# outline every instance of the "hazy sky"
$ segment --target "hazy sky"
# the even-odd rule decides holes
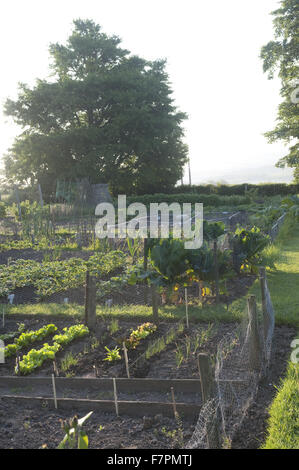
[[[32,0],[11,0],[7,2],[1,2],[0,35],[2,70],[0,80],[0,95],[1,107],[7,97],[16,97],[18,81],[33,85],[35,78],[46,78],[49,73],[49,60],[48,47],[51,42],[65,42],[72,29],[72,20],[76,18],[89,18],[100,24],[107,34],[116,34],[122,38],[124,47],[147,59],[167,58],[169,74],[178,108],[190,116],[185,124],[186,138],[189,148],[193,182],[226,179],[236,171],[250,169],[272,165],[287,152],[281,143],[269,145],[262,134],[274,126],[277,107],[280,101],[278,80],[269,81],[262,71],[262,65],[259,56],[261,46],[273,38],[272,17],[268,14],[278,7],[279,2],[274,0],[252,0],[248,2],[237,0],[184,0],[106,0],[54,0],[47,2]],[[0,158],[21,130],[0,112]]]

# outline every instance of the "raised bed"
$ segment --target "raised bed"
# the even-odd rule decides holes
[[[149,400],[118,400],[118,410],[120,415],[137,416],[153,416],[160,414],[172,418],[174,414],[173,402],[167,401],[172,386],[176,395],[186,399],[186,402],[178,401],[175,406],[178,413],[186,419],[196,419],[201,407],[200,381],[191,379],[182,380],[140,379],[128,379],[120,378],[116,380],[117,394],[131,394],[135,396],[139,393],[148,394]],[[62,378],[56,377],[55,382],[56,386],[58,407],[62,409],[95,410],[107,413],[116,413],[114,399],[104,399],[99,400],[87,398],[73,398],[69,395],[84,395],[84,391],[101,393],[105,395],[105,392],[113,393],[113,379],[107,378],[102,379],[94,378],[87,379],[79,378]],[[25,405],[29,403],[44,407],[54,408],[54,402],[51,377],[0,377],[1,401]],[[150,401],[150,396],[160,396],[160,401]],[[192,395],[193,402],[190,402],[190,395]]]

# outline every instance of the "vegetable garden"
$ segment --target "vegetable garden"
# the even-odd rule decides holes
[[[106,240],[95,240],[88,230],[88,222],[80,224],[86,228],[85,236],[78,233],[70,221],[55,229],[48,208],[39,209],[36,205],[24,204],[21,215],[15,208],[6,207],[4,212],[11,221],[12,217],[18,229],[14,234],[3,232],[1,236],[0,253],[4,262],[0,265],[0,300],[2,308],[0,338],[4,343],[5,363],[0,365],[0,377],[14,377],[18,380],[27,377],[42,378],[51,377],[71,379],[80,378],[106,380],[131,378],[133,388],[136,379],[183,380],[199,380],[198,353],[206,353],[214,360],[217,353],[217,346],[225,335],[233,332],[243,317],[245,299],[249,289],[256,284],[259,267],[266,267],[269,273],[274,272],[281,257],[280,248],[271,232],[273,225],[287,212],[285,224],[296,219],[298,203],[296,197],[275,199],[263,208],[257,202],[247,209],[245,218],[230,217],[238,212],[207,214],[203,229],[204,246],[196,250],[185,250],[183,240],[173,239],[122,240],[118,246]],[[196,411],[202,398],[187,391],[177,392],[174,398],[169,387],[166,392],[149,390],[141,393],[136,390],[119,392],[118,402],[131,401],[147,403],[164,403],[170,406],[193,405]],[[195,425],[197,411],[191,420],[186,407],[186,420],[180,425],[176,419],[166,418],[165,445],[183,446]],[[83,315],[87,292],[85,287],[87,273],[95,282],[97,321],[94,328],[88,328]],[[104,401],[114,400],[113,390],[99,387],[97,391],[83,393],[75,392],[73,398]],[[23,387],[16,394],[6,388],[5,394],[20,398],[25,396]],[[161,423],[164,418],[155,418],[149,429]],[[281,332],[283,338],[290,334],[289,329]],[[146,411],[142,430],[146,433]],[[39,389],[37,385],[30,395],[35,396]],[[32,405],[42,417],[43,410]],[[64,391],[58,397],[58,402],[68,392]],[[179,444],[177,438],[180,433],[182,438]]]

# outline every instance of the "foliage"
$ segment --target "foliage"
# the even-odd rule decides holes
[[[40,341],[50,335],[54,333],[57,329],[54,324],[49,324],[36,331],[22,332],[19,337],[15,339],[13,344],[10,344],[5,347],[5,357],[9,357],[15,354],[23,348],[25,348],[34,343]]]
[[[5,204],[5,203],[0,201],[0,219],[5,217],[6,215],[7,208]]]
[[[283,100],[279,107],[277,119],[278,123],[275,129],[266,134],[270,142],[281,140],[291,145],[289,148],[289,153],[278,162],[277,166],[284,167],[285,165],[295,168],[294,176],[297,183],[299,176],[299,146],[298,142],[299,132],[298,78],[299,74],[298,34],[299,24],[299,5],[297,0],[282,0],[278,9],[272,12],[275,38],[262,48],[261,53],[261,58],[263,61],[263,70],[268,73],[269,79],[272,79],[276,70],[278,70],[278,74],[282,84],[281,93]]]
[[[234,266],[238,273],[241,268],[249,267],[251,270],[257,267],[255,266],[261,265],[261,252],[270,242],[269,236],[264,235],[258,227],[254,227],[248,230],[241,228],[236,229],[232,241],[233,245],[234,259]]]
[[[57,342],[50,346],[48,343],[45,343],[42,348],[38,350],[32,349],[28,353],[28,354],[23,356],[22,360],[16,365],[15,372],[24,375],[31,373],[35,369],[41,366],[45,361],[49,359],[54,360],[56,354],[60,349],[61,347]]]
[[[191,185],[193,186],[185,185],[176,186],[172,192],[177,194],[186,193],[191,194],[208,195],[231,196],[235,195],[244,196],[252,189],[257,190],[257,194],[261,197],[269,196],[296,194],[299,193],[299,185],[297,184],[276,183],[254,184],[243,183],[234,185],[224,184],[213,184]]]
[[[108,329],[111,335],[112,335],[118,331],[119,329],[119,323],[117,319],[112,319],[110,325],[109,324]]]
[[[186,273],[188,269],[187,251],[184,247],[184,240],[171,239],[162,239],[150,249],[150,258],[155,269],[160,275],[160,281],[162,285],[167,285],[171,286],[182,281],[182,279],[186,277]]]
[[[148,194],[141,196],[135,196],[127,197],[127,205],[128,205],[134,202],[138,202],[142,203],[148,207],[152,203],[162,203],[164,202],[170,204],[174,202],[182,204],[185,203],[203,203],[205,207],[208,206],[218,207],[223,206],[232,206],[232,207],[250,204],[251,201],[250,198],[244,195],[219,196],[215,194],[206,194],[188,193],[166,194],[156,193],[158,194]]]
[[[72,352],[67,352],[61,361],[60,365],[61,371],[66,373],[71,367],[77,364],[79,359],[72,354]]]
[[[67,260],[59,261],[48,261],[40,263],[33,260],[25,260],[19,259],[12,262],[8,265],[0,265],[0,296],[7,295],[16,288],[34,285],[38,296],[43,297],[49,296],[57,292],[61,292],[71,288],[83,286],[85,282],[86,271],[89,270],[92,275],[97,277],[104,276],[123,266],[125,262],[125,253],[118,251],[112,251],[104,255],[100,254],[96,254],[92,256],[86,261],[80,258],[71,258]]]
[[[120,350],[118,347],[114,347],[116,348],[110,350],[106,345],[105,348],[107,352],[106,358],[104,360],[109,362],[113,362],[121,359],[121,357],[119,351]]]
[[[282,380],[277,392],[276,396],[269,409],[269,427],[267,433],[267,437],[266,441],[262,447],[264,449],[299,449],[299,435],[298,431],[299,415],[299,400],[298,387],[299,371],[298,364],[293,364],[290,362],[288,366],[287,374],[284,380]]]
[[[271,205],[263,208],[259,210],[255,210],[254,213],[250,217],[250,221],[253,226],[258,226],[262,230],[268,233],[274,224],[279,218],[283,214],[284,210],[283,201],[282,202],[282,206],[276,207]]]
[[[203,236],[204,240],[210,241],[212,240],[216,240],[221,236],[225,234],[225,226],[223,222],[210,222],[210,223],[205,220],[203,222]]]
[[[176,111],[164,60],[147,61],[120,47],[120,39],[116,36],[109,36],[102,32],[100,27],[91,20],[74,20],[74,28],[65,45],[56,43],[50,46],[53,76],[51,81],[39,80],[33,88],[21,83],[17,101],[7,99],[4,112],[26,130],[16,139],[5,160],[6,175],[22,182],[39,180],[45,192],[53,192],[56,179],[64,178],[68,181],[86,177],[95,183],[105,181],[110,183],[111,188],[126,193],[130,190],[136,192],[144,191],[152,192],[160,188],[169,189],[180,179],[188,150],[183,142],[182,122],[186,119],[186,114]]]
[[[87,449],[89,443],[87,434],[83,431],[82,427],[86,420],[91,416],[93,412],[89,412],[89,413],[79,420],[77,416],[75,416],[68,421],[66,419],[65,421],[61,420],[61,424],[62,428],[66,434],[61,442],[58,447],[58,449],[76,449],[74,448],[81,449]]]
[[[70,327],[66,328],[68,327],[63,328],[63,333],[58,335],[53,336],[53,341],[57,343],[62,346],[63,346],[70,343],[71,342],[75,339],[85,336],[89,334],[89,330],[87,326],[86,326],[82,324],[78,325],[74,325]]]
[[[214,250],[210,248],[205,243],[200,249],[194,250],[189,250],[188,256],[190,265],[194,272],[193,279],[199,281],[215,281],[215,271]],[[222,251],[217,249],[216,254],[217,252],[218,269],[220,277],[224,277],[230,273],[232,268],[231,263],[231,250],[226,250]]]
[[[157,326],[152,323],[148,322],[138,326],[138,328],[137,329],[132,331],[129,338],[124,341],[127,348],[130,349],[134,349],[139,345],[140,341],[156,331],[157,327]]]
[[[68,328],[64,328],[62,334],[56,335],[53,338],[53,345],[50,345],[46,342],[40,350],[31,349],[28,354],[23,356],[21,361],[16,365],[15,372],[21,374],[26,375],[30,373],[35,369],[41,366],[46,360],[50,359],[55,360],[55,355],[61,348],[75,339],[87,335],[89,332],[88,328],[84,325],[74,325]],[[52,327],[55,325],[51,325]]]

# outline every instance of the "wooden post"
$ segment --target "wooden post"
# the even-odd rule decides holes
[[[52,384],[53,390],[54,400],[54,404],[56,410],[57,408],[57,397],[56,392],[55,377],[53,373],[52,376]]]
[[[96,282],[94,277],[90,276],[89,270],[88,272],[87,270],[86,276],[85,299],[85,323],[88,327],[91,330],[95,328],[96,322]]]
[[[210,359],[208,355],[201,352],[198,356],[198,365],[200,377],[201,385],[202,400],[204,404],[215,396],[216,390],[216,385],[212,370]],[[219,423],[220,425],[219,415],[219,411],[218,406],[207,424],[207,443],[209,449],[214,448],[220,448]]]
[[[266,298],[265,294],[266,290],[266,271],[264,267],[261,267],[259,270],[260,279],[261,293],[262,303],[263,323],[263,329],[264,341],[265,343],[268,335],[269,325],[269,316],[267,311],[266,302]]]
[[[39,194],[40,202],[41,207],[43,208],[43,198],[42,193],[41,186],[38,182],[38,190]]]
[[[174,418],[178,417],[177,416],[176,402],[175,400],[174,389],[175,388],[171,387],[172,403],[173,404]]]
[[[261,348],[258,327],[258,321],[256,305],[256,299],[254,295],[251,295],[247,300],[248,311],[249,323],[249,365],[251,370],[258,370],[261,366]]]
[[[153,319],[154,323],[158,323],[159,322],[158,309],[157,295],[156,288],[154,284],[151,284],[151,288],[152,304]]]
[[[217,246],[217,240],[214,240],[213,244],[214,256],[214,273],[215,279],[216,297],[216,304],[220,303],[219,302],[219,269],[218,265]]]
[[[126,370],[128,379],[129,378],[130,378],[129,368],[128,359],[127,349],[124,341],[123,343],[123,347],[125,362]]]
[[[115,407],[116,415],[119,416],[118,402],[117,391],[116,384],[116,380],[117,379],[113,378],[113,383],[114,395]]]
[[[201,388],[202,400],[204,404],[211,398],[212,398],[215,391],[215,383],[213,375],[212,370],[210,359],[208,355],[201,352],[198,356],[198,365],[201,384]]]

